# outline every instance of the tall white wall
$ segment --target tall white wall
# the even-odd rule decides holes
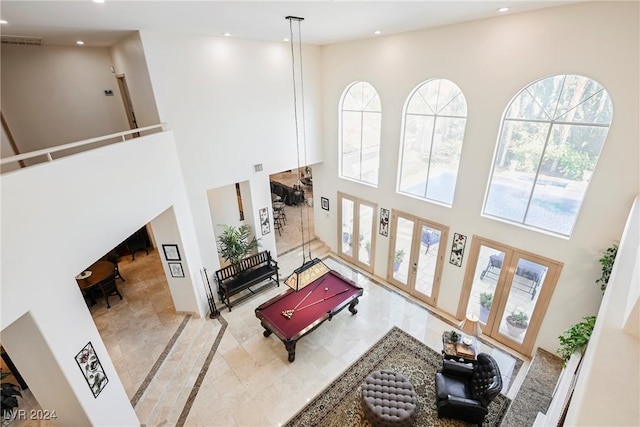
[[[603,249],[619,240],[632,202],[639,189],[639,75],[638,2],[587,2],[579,4],[401,34],[327,46],[323,48],[322,74],[325,165],[314,168],[314,195],[327,197],[334,203],[337,190],[377,202],[380,207],[398,209],[450,226],[450,230],[471,237],[475,234],[563,262],[563,269],[538,336],[537,345],[552,352],[558,348],[558,335],[585,315],[596,313],[602,297],[595,282],[601,273],[598,260]],[[571,239],[564,239],[481,217],[482,204],[502,115],[507,105],[520,89],[543,77],[563,73],[578,73],[594,79],[604,86],[612,98],[614,110],[613,122]],[[448,208],[412,199],[395,193],[403,107],[407,97],[418,84],[432,78],[448,78],[462,89],[468,104],[468,117],[453,208]],[[374,188],[338,178],[338,112],[340,97],[347,85],[358,80],[369,81],[379,93],[382,107],[382,139],[379,186]],[[452,315],[457,311],[467,260],[466,256],[460,268],[444,262],[438,306]],[[316,234],[336,250],[336,209],[330,215],[316,215]],[[378,236],[376,260],[387,259],[389,238]],[[376,262],[375,274],[386,278],[386,262]],[[446,242],[448,252],[452,242]]]
[[[168,123],[175,133],[179,157],[184,173],[199,243],[207,268],[215,271],[219,266],[207,194],[207,190],[239,182],[250,181],[252,203],[256,212],[250,212],[254,219],[258,217],[257,208],[270,205],[268,174],[297,167],[290,51],[289,44],[282,42],[273,43],[159,32],[141,31],[142,42],[161,121]],[[314,163],[322,160],[320,132],[320,48],[311,46],[304,49],[305,107],[308,163]],[[263,163],[264,172],[254,173],[253,164]],[[229,209],[237,209],[234,203]]]
[[[638,275],[640,248],[640,200],[636,200],[629,216],[601,307],[597,314],[596,324],[583,359],[580,373],[566,418],[565,425],[592,425],[637,426],[640,421],[640,362],[640,342],[637,337],[623,330],[625,323],[629,320],[637,325],[640,320],[637,315],[630,319],[626,308],[628,303],[633,301],[630,296],[634,296],[637,304]],[[604,412],[603,408],[617,408]]]
[[[3,45],[0,53],[2,66],[1,81],[2,89],[1,98],[2,110],[21,154],[39,149],[122,131],[129,128],[125,112],[115,76],[110,69],[112,64],[109,49],[88,47]],[[104,90],[113,90],[113,96],[105,96]]]
[[[169,281],[176,310],[204,315],[207,301],[202,298],[201,262],[172,133],[163,132],[100,148],[5,174],[0,177],[2,211],[1,222],[1,266],[0,270],[2,342],[42,407],[57,409],[59,425],[137,425],[138,421],[76,282],[74,277],[143,225],[152,221],[154,235],[159,248],[164,243],[179,243],[186,277]],[[73,357],[90,341],[94,345],[109,381],[102,393],[94,399]],[[153,220],[170,208],[175,218],[171,224],[163,226],[163,218]],[[34,328],[45,340],[25,339]]]

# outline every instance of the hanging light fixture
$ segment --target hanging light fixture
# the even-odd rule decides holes
[[[300,17],[288,16],[285,19],[289,20],[291,53],[292,63],[293,90],[295,133],[298,173],[298,178],[301,165],[300,158],[300,140],[304,148],[305,165],[307,164],[306,159],[306,139],[305,130],[303,76],[302,65],[302,49],[301,22],[305,19]],[[308,245],[308,256],[305,252],[304,219],[303,202],[300,205],[300,212],[302,243],[302,253],[303,255],[302,266],[298,268],[286,279],[284,283],[293,289],[297,291],[302,289],[327,273],[331,270],[318,258],[312,258],[311,251],[310,238]],[[300,88],[300,100],[302,125],[299,127],[298,112],[298,84]],[[294,22],[297,24],[297,35],[298,53],[296,57],[295,45]],[[309,214],[307,210],[307,226],[309,223]],[[299,178],[298,185],[302,185]],[[308,226],[306,231],[310,233]]]

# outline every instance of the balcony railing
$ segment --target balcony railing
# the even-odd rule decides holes
[[[0,166],[4,166],[10,164],[18,162],[21,167],[27,167],[37,163],[41,163],[41,161],[25,164],[24,160],[33,160],[39,158],[43,158],[49,162],[55,160],[53,156],[54,154],[80,147],[84,147],[90,149],[89,145],[101,142],[112,140],[111,143],[124,142],[128,137],[132,138],[140,135],[141,132],[152,131],[158,129],[165,131],[166,123],[162,123],[140,128],[138,128],[79,141],[42,149],[26,153],[16,155],[0,159]],[[65,156],[61,155],[57,158]]]

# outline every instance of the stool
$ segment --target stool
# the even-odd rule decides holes
[[[412,384],[401,374],[390,371],[373,371],[365,380],[361,387],[362,405],[366,417],[373,426],[412,426],[416,420],[417,414],[417,394]]]

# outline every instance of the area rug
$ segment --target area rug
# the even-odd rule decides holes
[[[539,411],[545,414],[551,402],[554,390],[562,369],[563,362],[561,358],[542,349],[538,348],[531,363],[524,380],[516,396],[505,417],[504,422],[504,426],[532,426]]]
[[[435,372],[442,367],[442,355],[395,326],[372,347],[285,424],[286,427],[301,426],[370,426],[364,415],[360,402],[361,385],[371,371],[383,369],[392,370],[403,374],[413,385],[418,395],[418,414],[416,426],[465,426],[470,425],[461,421],[445,418],[438,419],[435,395]],[[511,401],[501,393],[489,406],[489,413],[485,419],[485,426],[499,426]]]

